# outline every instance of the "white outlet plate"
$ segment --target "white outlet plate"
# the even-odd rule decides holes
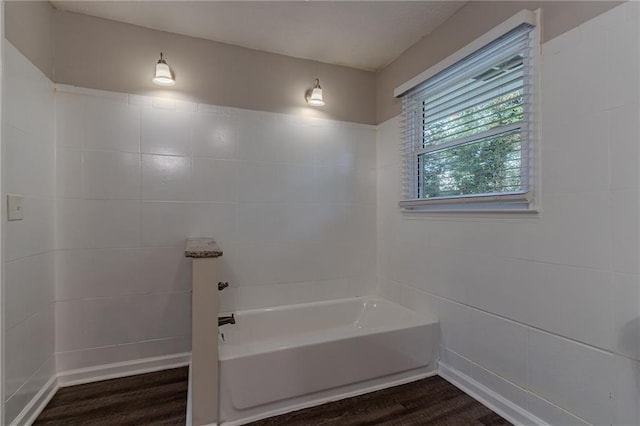
[[[8,220],[11,221],[23,220],[23,210],[22,195],[7,195],[7,212]]]

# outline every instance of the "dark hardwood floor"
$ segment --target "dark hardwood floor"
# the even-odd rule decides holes
[[[186,415],[188,376],[188,367],[180,368],[116,379],[62,388],[58,391],[34,423],[34,425],[64,426],[87,425],[103,426],[148,425],[185,425]]]
[[[288,425],[295,426],[346,426],[385,425],[389,426],[438,425],[454,425],[501,426],[509,423],[478,402],[438,376],[415,382],[262,420],[250,424],[254,426]],[[188,375],[187,367],[64,388],[59,390],[36,421],[34,425],[97,425],[101,426],[140,425],[184,425],[186,418],[186,406]]]

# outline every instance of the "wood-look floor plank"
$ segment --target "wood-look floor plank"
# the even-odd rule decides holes
[[[184,425],[186,420],[186,406],[188,379],[188,367],[180,368],[81,385],[63,388],[58,391],[37,419],[34,425],[42,426],[65,425],[73,426],[78,425],[108,426],[121,425]]]
[[[251,423],[252,426],[415,426],[421,425],[454,426],[466,425],[481,426],[506,426],[511,425],[492,411],[441,378],[436,376],[415,382],[309,408]],[[69,425],[112,426],[156,425],[161,426],[184,425],[186,420],[186,404],[188,380],[188,368],[181,368],[64,388],[60,389],[35,422],[37,426]]]

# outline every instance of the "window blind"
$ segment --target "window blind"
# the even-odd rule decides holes
[[[455,203],[530,202],[531,165],[532,161],[531,146],[533,99],[533,58],[532,25],[523,24],[403,94],[403,146],[404,169],[403,188],[405,201],[401,202],[401,207],[412,208],[422,205]]]

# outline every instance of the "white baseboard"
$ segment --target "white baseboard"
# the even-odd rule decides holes
[[[521,407],[517,405],[486,387],[467,375],[453,368],[439,362],[438,367],[438,375],[483,404],[510,422],[515,425],[529,425],[548,426],[548,424]]]
[[[30,425],[35,422],[35,420],[53,397],[59,388],[56,376],[52,376],[45,384],[25,407],[15,419],[11,422],[11,426],[22,425]]]
[[[58,383],[60,387],[64,387],[123,377],[134,375],[187,366],[191,360],[191,353],[181,353],[172,355],[146,358],[118,363],[108,364],[68,371],[58,372]]]

